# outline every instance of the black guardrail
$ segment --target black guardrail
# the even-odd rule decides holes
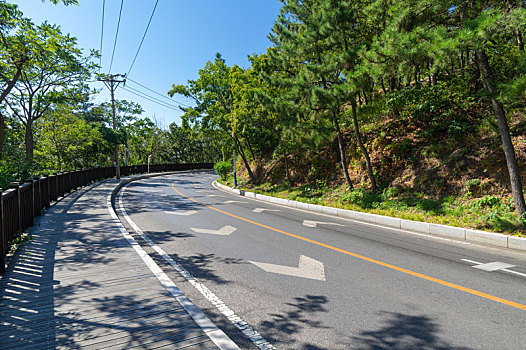
[[[0,273],[5,271],[5,261],[10,242],[19,234],[28,227],[33,226],[35,217],[40,215],[43,208],[49,207],[52,202],[78,188],[99,180],[115,176],[115,167],[102,167],[89,169],[58,173],[28,179],[23,183],[15,182],[11,183],[9,189],[5,191],[0,190]],[[192,164],[155,164],[149,166],[149,172],[153,173],[202,169],[213,169],[213,163],[196,163]],[[121,176],[144,173],[148,173],[148,165],[120,166]]]

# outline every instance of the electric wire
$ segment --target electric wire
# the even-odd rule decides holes
[[[118,36],[120,24],[122,13],[122,11],[124,0],[121,0],[121,2],[118,20],[117,28],[116,32],[115,37],[111,59],[110,65],[108,73],[112,72],[111,71],[114,58],[115,50]]]
[[[178,106],[174,105],[170,103],[165,102],[144,92],[128,86],[127,88],[136,93],[142,94],[143,95],[158,102],[160,104],[162,104],[168,106],[172,108],[175,108],[179,110],[183,110]]]
[[[103,0],[102,9],[101,31],[100,45],[99,58],[99,73],[102,66],[102,55],[103,43],[104,29],[105,11],[105,0]]]
[[[144,85],[128,77],[126,79],[129,81],[138,85],[145,89],[170,101],[170,103],[176,102],[177,103],[181,105],[186,107],[191,108],[191,106],[189,105],[176,100],[174,100],[156,91],[151,89]]]
[[[154,7],[150,17],[146,28],[139,46],[134,58],[129,69],[127,74],[125,75],[129,75],[132,69],[140,51],[144,41],[149,28],[151,23],[158,4],[159,2],[159,0],[157,0]]]
[[[157,104],[163,107],[177,111],[181,111],[183,110],[178,107],[172,106],[165,103],[155,98],[145,94],[137,90],[127,87],[120,87],[124,90],[130,93],[140,97],[149,101]]]

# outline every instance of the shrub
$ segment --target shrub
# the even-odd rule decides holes
[[[214,169],[217,174],[225,181],[228,176],[228,175],[232,170],[232,164],[229,162],[223,161],[219,161],[214,165]]]

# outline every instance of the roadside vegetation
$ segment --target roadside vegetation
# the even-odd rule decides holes
[[[199,78],[175,87],[169,92],[195,99],[196,107],[187,109],[184,118],[190,125],[213,134],[222,142],[223,154],[237,153],[238,174],[242,188],[294,199],[406,218],[520,235],[525,229],[526,217],[522,181],[525,177],[526,149],[526,60],[523,37],[526,27],[526,7],[522,1],[418,1],[286,0],[269,36],[273,44],[265,54],[250,56],[251,67],[229,66],[220,54],[199,71]]]
[[[330,187],[323,183],[313,184],[309,183],[295,186],[285,183],[278,184],[266,183],[256,186],[246,183],[239,183],[237,188],[262,194],[303,202],[406,219],[454,226],[509,234],[526,237],[523,224],[517,217],[513,203],[513,198],[508,195],[486,195],[482,197],[474,197],[467,189],[463,196],[457,196],[453,195],[439,198],[421,193],[410,192],[400,193],[396,188],[390,187],[386,188],[381,191],[373,192],[360,188],[349,191],[346,186]],[[220,183],[233,187],[233,180],[231,176],[228,180],[220,179]]]

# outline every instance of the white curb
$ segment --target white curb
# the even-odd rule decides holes
[[[506,235],[497,233],[473,230],[450,226],[409,220],[343,209],[335,208],[289,200],[253,193],[231,188],[214,181],[214,186],[222,190],[234,193],[243,196],[281,205],[304,210],[368,222],[390,227],[434,235],[447,238],[471,242],[518,250],[526,251],[526,238]]]

